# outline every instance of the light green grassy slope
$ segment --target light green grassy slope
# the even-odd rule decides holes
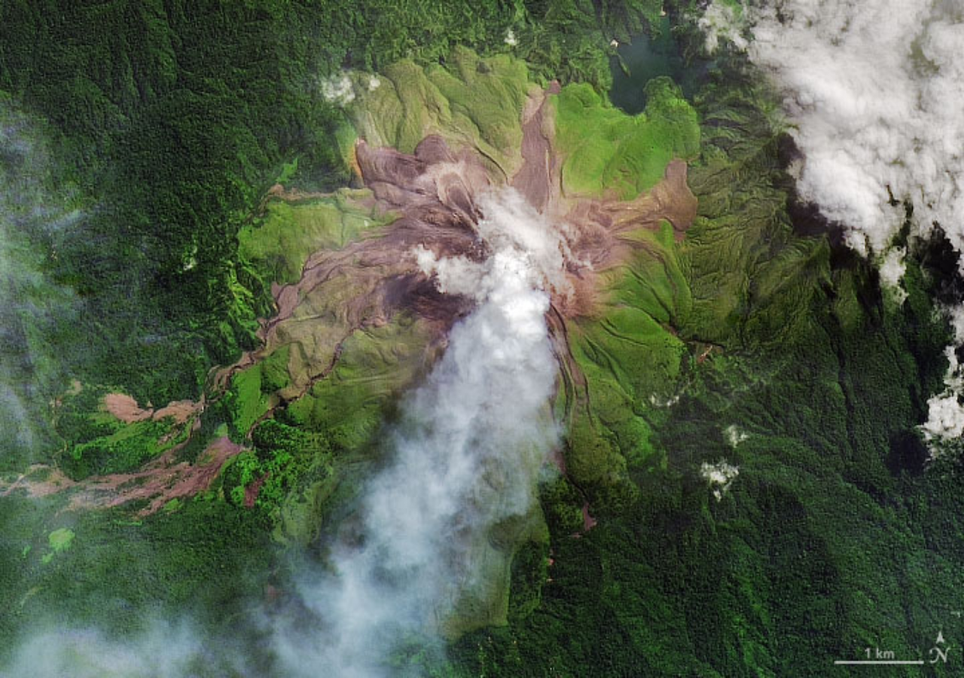
[[[389,66],[378,78],[379,86],[361,97],[353,115],[358,133],[371,144],[393,147],[404,153],[412,153],[418,143],[428,134],[439,134],[454,147],[466,146],[477,149],[510,177],[521,165],[522,111],[528,94],[537,86],[530,82],[526,63],[504,54],[483,59],[467,48],[456,48],[443,65],[420,66],[410,61],[402,61]]]
[[[630,116],[608,104],[592,87],[584,84],[568,85],[554,100],[556,111],[556,149],[563,159],[562,173],[563,189],[567,195],[609,195],[619,199],[628,200],[653,187],[662,177],[667,164],[674,158],[692,159],[699,153],[700,131],[695,110],[681,95],[677,86],[667,78],[656,78],[646,86],[648,101],[645,111],[635,116]]]

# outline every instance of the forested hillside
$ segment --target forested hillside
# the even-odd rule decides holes
[[[559,369],[550,411],[558,428],[526,510],[475,536],[491,576],[478,597],[384,650],[386,676],[829,676],[834,663],[876,647],[913,659],[925,656],[939,630],[952,639],[964,632],[956,600],[964,589],[964,469],[956,441],[936,458],[920,430],[930,397],[942,388],[952,333],[941,307],[960,295],[959,259],[939,230],[927,239],[900,232],[906,252],[905,299],[883,283],[874,262],[847,248],[841,224],[829,223],[798,195],[792,166],[801,156],[772,86],[739,50],[706,53],[701,0],[369,0],[249,2],[245,0],[3,0],[0,4],[0,449],[0,639],[0,669],[153,675],[159,662],[178,676],[289,676],[333,630],[306,590],[331,576],[339,549],[365,548],[359,504],[400,437],[421,429],[405,420],[406,403],[450,347],[448,331],[469,316],[473,301],[447,299],[422,260],[403,271],[412,233],[463,224],[472,211],[428,196],[440,163],[506,185],[539,151],[547,203],[564,204],[575,224],[633,222],[614,236],[600,226],[566,262],[589,302],[546,313]],[[656,73],[631,97],[610,90],[638,85],[620,50],[630,40],[670,49],[687,82]],[[446,245],[467,263],[483,257],[482,244],[459,251],[461,231]],[[485,468],[486,492],[506,480]],[[622,111],[615,100],[642,102],[640,110]],[[390,591],[395,570],[378,570]]]

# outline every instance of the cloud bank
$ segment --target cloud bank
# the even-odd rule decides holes
[[[793,134],[806,157],[797,169],[801,195],[819,204],[826,216],[850,228],[850,244],[861,253],[883,253],[902,224],[904,212],[891,206],[891,198],[913,202],[918,230],[927,231],[936,220],[948,231],[959,250],[964,243],[964,40],[964,5],[954,0],[784,0],[760,6],[756,3],[747,6],[739,19],[718,0],[707,10],[716,25],[726,16],[745,23],[753,40],[736,46],[746,48],[752,61],[766,71],[783,93],[786,113],[795,127]],[[710,32],[711,40],[718,40],[719,32]]]
[[[893,201],[906,201],[914,206],[913,231],[924,236],[938,223],[958,252],[964,248],[964,4],[957,0],[778,0],[774,2],[745,2],[739,12],[730,8],[735,3],[714,0],[700,21],[707,34],[707,48],[714,49],[726,37],[736,49],[745,49],[753,63],[765,71],[783,94],[784,109],[804,158],[794,169],[801,197],[817,204],[827,217],[847,228],[850,247],[877,260],[885,283],[896,289],[903,272],[903,250],[892,245],[906,215]],[[926,434],[959,436],[964,429],[964,409],[957,402],[962,380],[954,360],[947,378],[948,392],[931,400]],[[958,332],[958,342],[964,341],[964,332]]]
[[[423,384],[404,401],[402,421],[391,434],[392,459],[370,482],[363,499],[358,534],[333,549],[332,572],[301,588],[303,603],[322,621],[324,631],[308,641],[288,628],[280,628],[275,638],[280,657],[290,675],[316,676],[321,666],[326,674],[346,678],[400,675],[386,664],[406,639],[438,636],[453,610],[485,605],[498,561],[491,540],[500,526],[528,515],[534,504],[533,490],[537,475],[557,434],[548,405],[556,380],[556,366],[544,317],[550,305],[548,287],[560,283],[565,246],[562,235],[508,188],[479,200],[484,217],[476,231],[491,253],[481,263],[463,257],[439,258],[423,248],[416,253],[423,272],[433,275],[441,292],[471,296],[479,305],[451,331],[446,353]]]

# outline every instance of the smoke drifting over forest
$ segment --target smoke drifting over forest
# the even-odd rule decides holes
[[[964,248],[964,59],[964,5],[954,0],[784,0],[774,3],[745,3],[741,13],[716,0],[701,22],[707,33],[707,48],[715,49],[725,37],[738,49],[746,50],[751,60],[765,71],[783,94],[784,109],[804,158],[794,169],[801,197],[816,203],[828,218],[849,228],[848,243],[857,251],[877,258],[883,280],[895,288],[903,275],[904,249],[893,242],[906,216],[899,200],[913,205],[913,232],[925,236],[938,223],[958,252]],[[962,380],[952,356],[946,392],[931,399],[929,419],[924,428],[927,437],[959,437],[964,431],[964,409],[956,402]],[[954,322],[957,344],[964,343],[964,323]]]

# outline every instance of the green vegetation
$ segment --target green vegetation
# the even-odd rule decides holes
[[[329,479],[332,473],[330,444],[323,434],[307,433],[269,418],[255,428],[252,434],[255,449],[243,452],[232,460],[222,473],[221,483],[226,499],[236,507],[255,506],[264,511],[272,522],[280,522],[282,508],[304,501],[305,492],[315,484]]]
[[[354,191],[342,190],[327,198],[313,199],[295,203],[279,200],[271,200],[266,204],[264,217],[255,224],[246,225],[238,233],[239,248],[238,254],[241,261],[251,264],[263,287],[268,288],[271,282],[290,284],[299,281],[305,262],[312,253],[322,249],[337,249],[358,238],[361,233],[385,222],[385,218],[370,211],[364,211],[357,205],[368,195],[368,191]]]
[[[73,291],[57,284],[44,274],[44,248],[78,221],[82,202],[74,189],[58,177],[51,166],[49,146],[43,140],[44,130],[10,97],[0,90],[0,299],[0,393],[0,471],[14,471],[39,458],[55,445],[56,437],[50,429],[48,399],[66,387],[66,373],[61,361],[61,348],[64,336],[83,308]]]
[[[682,96],[678,87],[669,78],[652,79],[646,86],[647,105],[644,112],[632,117],[602,101],[600,94],[587,84],[569,85],[555,98],[556,114],[556,145],[564,160],[562,171],[564,191],[570,195],[599,195],[610,194],[619,199],[630,200],[652,187],[661,179],[668,163],[674,158],[693,159],[699,152],[700,131],[695,110]]]
[[[115,429],[110,434],[77,444],[69,451],[69,456],[63,459],[61,466],[70,477],[77,479],[94,474],[127,472],[135,470],[148,460],[161,454],[186,438],[186,431],[182,429],[180,435],[176,435],[170,424],[150,420],[123,425],[110,415],[102,415],[102,424],[106,427]]]
[[[41,562],[45,564],[49,563],[55,555],[69,549],[75,536],[74,532],[66,528],[59,528],[48,534],[48,540],[49,552],[41,557]],[[23,554],[25,558],[29,553],[30,545],[27,545]]]
[[[408,151],[428,131],[477,146],[505,169],[518,162],[519,114],[532,83],[561,78],[555,125],[567,193],[633,198],[656,183],[673,156],[691,158],[690,183],[699,200],[699,216],[682,243],[669,227],[630,234],[640,247],[630,263],[605,274],[599,315],[573,323],[569,341],[588,394],[563,390],[566,474],[540,484],[542,514],[492,530],[491,589],[465,601],[445,659],[413,644],[399,665],[447,676],[810,676],[872,645],[912,658],[931,645],[936,629],[958,638],[964,629],[945,602],[964,589],[962,457],[950,454],[931,464],[916,428],[943,376],[948,329],[935,315],[932,297],[942,283],[923,242],[909,242],[906,302],[884,298],[874,270],[821,235],[803,234],[792,207],[792,179],[785,173],[788,138],[772,122],[773,101],[736,56],[719,61],[691,102],[665,78],[649,82],[645,112],[630,117],[602,101],[609,82],[608,40],[655,25],[663,2],[629,2],[393,3],[44,2],[7,2],[0,12],[0,96],[5,108],[3,158],[0,254],[8,287],[23,304],[1,308],[0,352],[16,357],[0,378],[38,386],[14,395],[28,407],[36,442],[0,426],[0,454],[5,476],[51,456],[71,478],[132,470],[183,441],[194,422],[121,422],[99,408],[104,392],[122,389],[142,403],[198,395],[210,369],[252,347],[256,316],[270,315],[269,285],[294,282],[314,249],[340,247],[391,217],[363,210],[363,194],[346,189],[321,197],[260,201],[272,182],[326,191],[346,184],[353,122],[374,138]],[[386,325],[342,333],[337,321],[294,329],[206,401],[200,429],[178,455],[189,461],[214,437],[228,435],[247,446],[198,497],[172,500],[153,516],[136,516],[143,503],[105,510],[68,510],[65,494],[29,498],[17,490],[0,496],[0,662],[22,636],[55,620],[131,638],[153,618],[194,617],[204,633],[255,641],[251,612],[272,606],[276,589],[295,591],[286,548],[310,546],[306,558],[322,558],[318,534],[338,526],[378,452],[378,434],[404,388],[424,370],[427,332],[420,322],[401,314]],[[347,112],[323,98],[320,82],[346,71],[356,80],[377,72],[380,83]],[[740,469],[731,486],[716,500],[700,468],[724,459]],[[339,305],[346,290],[333,286],[297,310],[297,322]],[[47,205],[61,229],[29,216],[32,205]],[[690,54],[700,37],[677,23],[676,31]],[[696,2],[667,2],[674,23]],[[6,200],[13,180],[21,175],[22,201]],[[270,661],[254,656],[254,671],[272,676]],[[65,395],[67,375],[80,377],[84,387]],[[587,531],[583,507],[599,522]]]
[[[629,235],[640,247],[628,264],[604,273],[604,300],[596,318],[578,320],[570,334],[572,352],[586,385],[587,396],[577,393],[570,412],[566,457],[568,477],[583,493],[597,513],[618,514],[637,499],[639,492],[629,473],[630,469],[664,467],[667,452],[655,442],[655,431],[668,421],[670,408],[677,402],[700,346],[681,340],[677,329],[691,312],[693,302],[682,266],[680,247],[675,241],[672,226],[664,222],[658,232],[641,229]],[[573,511],[571,502],[568,508],[552,507],[554,513]]]
[[[508,626],[467,635],[455,646],[451,675],[575,676],[616,675],[797,676],[823,671],[834,659],[857,656],[866,646],[892,647],[898,656],[915,657],[932,645],[936,628],[964,631],[961,622],[935,600],[964,586],[961,552],[950,535],[961,535],[961,462],[947,458],[924,469],[926,450],[914,428],[925,415],[926,396],[940,386],[947,329],[935,316],[929,299],[939,282],[916,254],[908,269],[909,296],[901,308],[882,298],[876,276],[867,263],[829,245],[826,235],[798,236],[787,212],[789,186],[780,155],[785,138],[769,124],[767,94],[731,72],[705,87],[695,102],[703,122],[701,153],[690,180],[700,200],[700,217],[681,245],[665,239],[641,276],[642,261],[632,265],[604,318],[582,330],[577,358],[589,381],[589,411],[574,414],[566,457],[574,487],[559,482],[546,485],[542,496],[551,531],[547,577],[543,560],[531,554],[518,560],[512,588],[523,592]],[[739,467],[739,476],[717,502],[700,473],[700,465],[723,459]],[[583,495],[601,516],[598,524],[581,538],[571,537]],[[636,429],[645,453],[627,454],[625,423],[630,416],[645,421]],[[604,487],[624,488],[628,477],[636,493],[620,493],[616,511]],[[642,351],[619,337],[610,327],[644,343]]]
[[[326,377],[315,382],[305,394],[288,406],[285,415],[286,421],[310,431],[325,432],[336,450],[348,452],[364,448],[382,424],[385,417],[392,409],[394,399],[406,385],[411,383],[420,366],[427,334],[421,324],[405,314],[400,314],[385,326],[356,330],[343,344],[337,363]]]
[[[521,115],[530,86],[526,62],[503,55],[482,59],[469,49],[455,48],[445,61],[445,66],[430,65],[423,69],[409,60],[390,65],[379,78],[377,87],[364,95],[356,116],[356,125],[366,139],[374,145],[394,147],[405,153],[412,153],[418,143],[429,134],[440,134],[455,145],[474,147],[498,165],[510,177],[521,164]]]
[[[455,46],[468,46],[483,54],[512,53],[528,61],[542,76],[592,82],[604,90],[610,82],[606,46],[610,36],[638,30],[659,14],[658,0],[484,3],[462,0],[444,5],[424,0],[401,4],[387,0],[232,3],[190,0],[109,3],[13,0],[0,9],[0,91],[22,102],[29,114],[49,123],[42,130],[54,141],[50,171],[74,181],[80,190],[71,201],[86,208],[71,228],[38,237],[46,273],[84,298],[85,314],[57,329],[65,332],[58,357],[64,370],[87,382],[112,383],[139,399],[161,402],[198,395],[209,367],[230,362],[242,348],[252,348],[256,316],[267,313],[265,290],[239,263],[237,234],[269,185],[280,179],[326,190],[348,182],[343,150],[347,130],[345,114],[322,96],[322,81],[347,69],[373,72],[408,58],[420,67],[449,58]],[[453,116],[498,136],[505,127],[497,107],[475,112],[457,82],[436,67],[437,87],[454,100]],[[473,83],[476,76],[465,70],[458,78]],[[506,44],[510,28],[519,44]],[[495,80],[478,76],[479,87]]]
[[[562,83],[575,82],[588,82],[600,91],[607,91],[612,81],[609,58],[611,54],[610,41],[628,42],[631,36],[650,30],[659,23],[664,4],[663,0],[623,0],[595,2],[591,0],[525,0],[525,24],[516,32],[518,43],[515,52],[526,59],[537,73],[545,79],[559,79]]]
[[[95,474],[122,473],[136,470],[147,461],[160,455],[187,439],[191,422],[176,424],[171,417],[159,420],[147,419],[130,423],[125,423],[106,411],[102,404],[104,389],[89,387],[76,393],[63,395],[55,414],[56,431],[65,440],[65,446],[58,456],[58,465],[68,476],[76,480]]]
[[[262,511],[272,525],[274,538],[283,543],[307,544],[330,517],[322,508],[336,490],[353,495],[356,480],[348,481],[342,476],[351,466],[366,465],[376,456],[377,435],[387,417],[392,415],[399,392],[413,381],[422,363],[427,334],[424,325],[407,314],[400,314],[384,326],[355,330],[341,345],[335,365],[324,377],[304,386],[304,390],[292,389],[291,364],[300,370],[302,363],[289,361],[293,352],[301,354],[309,347],[286,343],[261,359],[255,365],[233,375],[230,387],[217,404],[217,411],[224,413],[231,437],[239,442],[249,437],[254,449],[241,453],[226,466],[216,486],[225,499],[236,506],[253,506]],[[363,469],[357,468],[349,472],[356,477]],[[299,384],[305,375],[299,373]]]
[[[204,497],[186,501],[177,512],[162,512],[145,520],[132,520],[129,512],[122,509],[57,513],[65,507],[57,496],[36,500],[13,495],[0,499],[0,526],[4,538],[0,542],[0,601],[6,614],[0,616],[0,658],[9,654],[18,636],[58,620],[79,626],[95,625],[117,638],[126,638],[146,629],[152,618],[174,620],[191,615],[211,630],[222,629],[248,634],[239,628],[248,604],[260,595],[272,555],[260,514]],[[69,528],[62,527],[64,518],[71,520]]]
[[[231,422],[233,426],[233,439],[240,440],[244,438],[258,420],[269,411],[270,406],[267,397],[263,391],[261,378],[262,368],[261,364],[256,365],[239,372],[235,372],[231,379],[231,388],[223,395],[223,403],[225,407],[231,414]]]

